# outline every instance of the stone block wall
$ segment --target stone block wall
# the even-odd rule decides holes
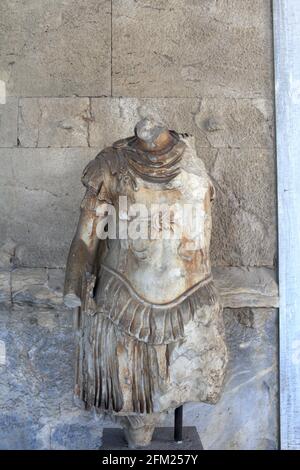
[[[61,290],[67,253],[77,221],[79,204],[83,193],[80,178],[83,167],[103,147],[132,133],[135,122],[148,111],[156,113],[172,128],[196,135],[198,153],[207,166],[218,192],[213,215],[214,228],[211,255],[220,284],[224,289],[225,315],[231,358],[223,397],[218,405],[191,404],[186,407],[186,424],[196,424],[206,448],[233,449],[276,448],[278,444],[277,407],[277,291],[273,281],[276,268],[276,209],[271,0],[89,0],[82,2],[71,0],[3,0],[0,5],[0,78],[6,89],[6,104],[0,104],[0,324],[0,399],[3,412],[0,419],[0,448],[96,448],[100,445],[103,420],[76,408],[72,402],[73,360],[72,314],[61,306]]]

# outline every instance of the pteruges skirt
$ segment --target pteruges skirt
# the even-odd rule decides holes
[[[224,340],[224,328],[222,312],[215,287],[211,278],[201,283],[173,303],[163,307],[150,304],[139,298],[122,278],[107,268],[102,267],[96,295],[96,310],[91,314],[79,311],[77,330],[77,358],[75,395],[82,400],[87,408],[95,408],[121,415],[140,414],[162,412],[186,402],[195,401],[215,403],[220,396],[227,363],[227,352]]]

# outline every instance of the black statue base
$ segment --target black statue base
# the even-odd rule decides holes
[[[181,443],[174,441],[174,427],[161,427],[155,429],[152,441],[149,446],[136,448],[138,449],[151,450],[166,450],[170,451],[175,450],[203,450],[203,447],[197,431],[195,427],[183,427],[183,439]],[[131,450],[128,445],[125,439],[123,430],[114,428],[104,428],[103,432],[102,445],[100,450]]]

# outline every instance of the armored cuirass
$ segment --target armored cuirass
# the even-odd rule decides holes
[[[116,204],[117,236],[127,236],[123,240],[119,238],[109,241],[109,247],[102,261],[103,265],[122,276],[137,294],[150,303],[163,304],[172,302],[198,284],[209,278],[211,273],[209,249],[211,226],[211,201],[213,193],[213,187],[200,159],[196,157],[192,138],[179,141],[183,157],[180,162],[180,173],[168,182],[150,182],[135,174],[134,186],[129,179],[121,180],[116,192]],[[117,149],[126,155],[126,143]],[[181,143],[184,143],[184,150]]]
[[[89,407],[94,406],[123,415],[160,412],[184,402],[198,400],[213,403],[219,396],[227,360],[226,348],[223,339],[223,326],[218,296],[212,280],[209,253],[211,233],[211,204],[214,197],[214,188],[202,161],[196,154],[194,138],[171,131],[175,143],[161,154],[144,151],[137,147],[135,137],[124,139],[103,150],[85,169],[82,180],[87,189],[81,208],[95,214],[100,221],[97,227],[100,243],[93,283],[81,312],[79,356],[77,380],[77,394]],[[113,230],[108,224],[113,221]]]

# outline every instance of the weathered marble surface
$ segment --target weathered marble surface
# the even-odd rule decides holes
[[[9,237],[5,242],[1,244],[0,249],[0,270],[5,270],[9,271],[16,265],[15,260],[16,243],[11,239]]]
[[[10,304],[11,300],[11,273],[8,271],[4,271],[0,270],[0,304]]]
[[[25,98],[19,100],[19,144],[23,147],[57,147],[61,148],[68,147],[85,147],[89,146],[88,135],[89,137],[90,103],[89,98],[65,98],[61,99],[57,98],[52,99],[34,98]]]
[[[161,99],[127,98],[52,98],[29,98],[21,99],[19,105],[19,139],[21,147],[55,147],[90,146],[98,148],[102,148],[121,138],[126,137],[132,133],[135,123],[146,115],[153,114],[168,124],[170,128],[176,129],[193,134],[196,138],[198,149],[204,148],[273,148],[273,108],[272,101],[267,99],[248,99],[238,100],[231,98],[165,98]]]
[[[237,100],[230,98],[221,98],[215,99],[207,97],[203,98],[122,98],[93,98],[91,102],[91,113],[90,138],[91,146],[102,147],[109,144],[113,140],[130,135],[135,122],[149,114],[157,115],[161,120],[167,122],[169,127],[184,132],[190,133],[195,136],[198,150],[203,147],[210,148],[231,148],[250,147],[273,148],[273,117],[271,101],[266,99],[249,99]]]
[[[202,404],[191,404],[185,407],[185,422],[197,426],[205,449],[246,450],[270,450],[278,448],[278,364],[277,355],[278,311],[273,309],[240,309],[232,310],[226,309],[224,313],[230,358],[224,392],[219,403],[214,406]],[[171,416],[167,422],[172,423]]]
[[[263,97],[272,95],[272,49],[271,4],[270,0],[234,0],[230,1],[192,0],[139,0],[115,0],[113,4],[113,95],[150,96],[204,96]]]
[[[253,308],[258,307],[279,307],[279,299],[278,285],[276,278],[276,272],[271,269],[265,268],[223,267],[218,268],[213,268],[213,274],[217,288],[220,293],[223,306],[233,308],[249,307]]]
[[[11,273],[12,297],[13,303],[30,303],[54,306],[58,305],[62,305],[62,292],[61,285],[58,287],[58,282],[54,282],[53,273],[49,274],[49,270],[41,268],[33,269],[20,268]],[[56,272],[57,280],[62,281],[59,278],[61,272]]]
[[[0,181],[1,188],[0,209],[1,220],[6,222],[0,225],[0,232],[1,240],[13,239],[16,245],[15,256],[17,264],[36,267],[44,266],[53,267],[64,266],[69,246],[78,217],[78,208],[84,193],[84,189],[80,181],[81,169],[95,156],[95,150],[87,149],[19,149],[0,149],[0,164],[1,168]]]
[[[6,104],[0,104],[0,147],[13,147],[17,146],[17,131],[18,109],[18,100],[15,98],[6,97]]]
[[[221,296],[221,300],[224,307],[236,308],[249,307],[278,307],[278,287],[273,270],[264,268],[215,268],[213,271],[215,282]],[[11,298],[13,303],[22,305],[25,304],[33,304],[43,306],[55,307],[63,305],[63,286],[65,273],[63,269],[29,268],[14,268],[13,271],[0,269],[0,302],[9,302]]]
[[[74,0],[65,0],[61,2],[50,0],[2,0],[0,4],[1,27],[0,32],[0,80],[5,80],[8,95],[15,96],[100,96],[110,94],[111,83],[110,70],[111,55],[110,51],[111,23],[111,0],[91,0],[84,2],[78,2]]]
[[[0,390],[1,404],[4,408],[0,420],[0,449],[60,449],[64,448],[73,449],[80,449],[97,448],[100,444],[101,428],[92,416],[74,407],[72,403],[74,346],[72,328],[72,316],[69,311],[50,309],[42,309],[26,307],[9,311],[1,310],[0,321],[0,340],[4,342],[6,347],[6,364],[0,365]]]
[[[277,244],[276,237],[276,201],[274,195],[276,190],[275,181],[275,161],[273,152],[263,149],[220,149],[216,158],[209,170],[217,189],[217,202],[214,206],[213,220],[215,229],[212,235],[212,260],[215,265],[248,266],[265,266],[272,267],[275,261]]]
[[[95,449],[100,446],[102,429],[111,423],[75,407],[72,401],[74,346],[72,328],[72,313],[63,309],[23,306],[8,310],[1,309],[0,322],[0,341],[4,341],[6,348],[6,364],[0,365],[0,399],[5,411],[0,416],[0,449]],[[275,310],[261,309],[245,310],[226,310],[226,322],[230,359],[224,394],[220,402],[216,406],[189,404],[185,409],[185,424],[198,426],[205,449],[268,449],[277,447],[277,314]],[[165,425],[173,423],[171,414]]]
[[[88,148],[78,149],[28,149],[18,148],[16,149],[0,149],[0,163],[2,170],[0,177],[2,192],[0,203],[0,216],[7,222],[1,225],[0,230],[1,239],[13,238],[18,246],[18,255],[21,265],[32,266],[64,267],[69,246],[78,216],[78,207],[84,191],[80,181],[82,169],[97,153],[96,149]],[[198,149],[213,179],[217,192],[217,201],[213,208],[213,229],[211,256],[214,265],[253,266],[273,266],[276,250],[275,170],[274,165],[274,155],[272,149],[256,149],[221,149],[217,151],[209,149]]]

